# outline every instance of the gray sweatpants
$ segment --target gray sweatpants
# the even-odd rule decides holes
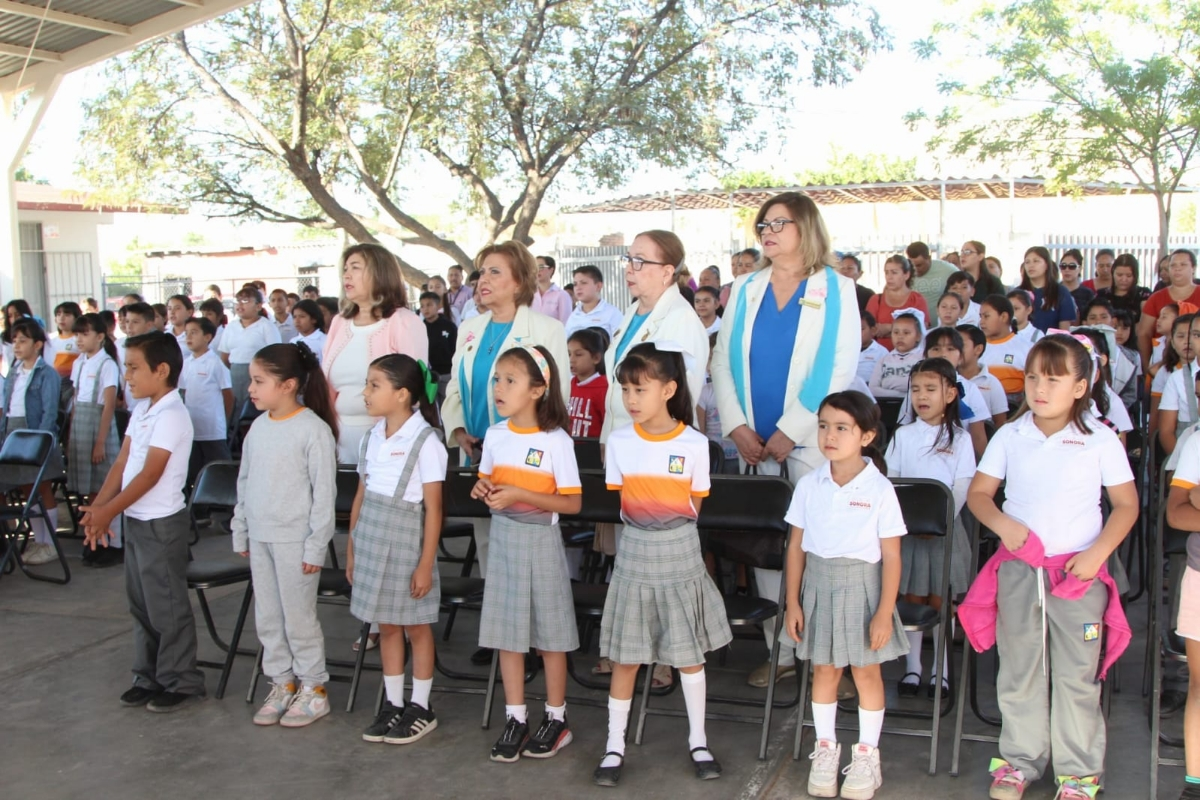
[[[124,526],[124,565],[128,602],[134,621],[134,685],[153,690],[161,689],[182,694],[204,694],[204,676],[196,665],[197,645],[195,622],[188,594],[186,575],[191,535],[188,512],[184,510],[168,517],[143,522],[126,514]]]
[[[317,590],[321,573],[303,574],[304,543],[264,543],[250,540],[250,559],[254,586],[256,629],[263,648],[263,671],[274,683],[286,683],[295,678],[308,685],[325,684],[329,676],[326,667],[323,631],[317,616]]]
[[[1031,781],[1045,774],[1052,757],[1054,775],[1103,778],[1107,728],[1100,704],[1101,686],[1097,679],[1102,648],[1102,621],[1108,600],[1106,587],[1097,579],[1080,600],[1070,601],[1051,596],[1048,576],[1043,575],[1046,610],[1046,632],[1049,670],[1043,675],[1042,623],[1036,570],[1021,561],[1008,561],[999,567],[997,642],[999,661],[997,693],[1003,724],[999,742],[1001,756]]]

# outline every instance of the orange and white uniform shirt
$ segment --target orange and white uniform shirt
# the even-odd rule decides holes
[[[64,337],[57,333],[49,334],[45,348],[53,354],[47,360],[63,378],[71,378],[74,364],[80,354],[74,333]]]
[[[505,421],[489,427],[486,433],[478,475],[498,486],[515,486],[535,493],[567,495],[581,494],[582,490],[574,448],[574,442],[565,430],[543,431],[537,428],[519,428]],[[555,525],[559,515],[524,503],[514,503],[507,508],[493,513],[526,524]]]
[[[1005,337],[997,339],[988,339],[986,347],[978,362],[1000,381],[1007,394],[1018,394],[1024,391],[1026,359],[1033,345],[1025,339],[1014,334],[1010,334]]]
[[[606,451],[606,481],[608,489],[621,492],[621,517],[626,524],[642,530],[670,530],[696,521],[698,514],[692,499],[706,497],[710,489],[709,462],[709,441],[706,436],[680,422],[672,432],[659,435],[647,433],[636,423],[613,431],[608,439]]]

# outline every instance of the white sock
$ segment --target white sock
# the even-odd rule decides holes
[[[859,742],[877,748],[886,711],[882,709],[873,711],[864,709],[860,706],[858,711],[859,723]]]
[[[811,702],[814,726],[818,740],[826,740],[836,742],[836,725],[837,703],[821,703]]]
[[[608,724],[608,736],[606,746],[606,752],[625,754],[625,735],[633,698],[621,700],[610,696],[608,700],[609,717]],[[620,765],[621,759],[612,756],[606,756],[601,763],[600,767],[611,767]]]
[[[706,694],[706,678],[705,671],[702,667],[697,673],[680,673],[680,681],[684,696],[689,723],[689,750],[706,747],[707,743],[705,728]],[[700,761],[712,760],[711,752],[692,753],[693,760]]]
[[[916,681],[908,681],[911,683],[919,683],[920,677],[923,673],[922,653],[923,635],[923,631],[908,631],[906,634],[909,645],[909,651],[906,657],[906,673],[915,673],[918,677]]]
[[[561,706],[552,706],[547,702],[545,706],[546,714],[550,716],[553,720],[560,721],[565,721],[566,717],[566,705],[565,701]]]
[[[385,675],[383,676],[387,701],[397,708],[402,708],[404,705],[404,699],[403,695],[404,689],[405,674],[401,673],[393,676]]]
[[[34,535],[34,543],[39,544],[52,545],[52,541],[45,520],[40,517],[34,517],[29,520],[31,529]],[[53,523],[55,514],[51,512],[54,516],[51,517]]]
[[[519,722],[523,723],[527,723],[527,707],[524,703],[520,705],[506,705],[506,716],[515,719]]]
[[[415,704],[427,710],[430,708],[430,696],[433,680],[433,678],[425,679],[418,679],[414,677],[410,701]]]

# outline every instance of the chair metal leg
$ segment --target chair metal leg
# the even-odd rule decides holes
[[[369,637],[371,622],[364,622],[360,634],[360,642],[350,683],[349,697],[347,701],[346,712],[350,714],[353,710],[360,681],[367,648],[366,644]]]
[[[489,672],[487,690],[485,696],[485,702],[481,727],[486,730],[490,727],[497,677],[499,670],[499,651],[494,649],[491,664]]]
[[[234,629],[230,645],[228,649],[215,694],[215,698],[219,700],[223,698],[235,659],[238,654],[238,647],[253,595],[253,581],[248,581]]]
[[[652,663],[645,665],[645,676],[643,684],[642,699],[639,709],[639,713],[635,736],[635,744],[640,746],[642,743],[644,730],[647,717],[652,686],[652,678],[655,665]],[[675,682],[679,682],[676,677]]]
[[[797,704],[797,721],[793,752],[793,760],[800,760],[805,724],[805,710],[808,699],[808,694],[811,669],[811,664],[803,661],[803,666],[797,663],[797,669],[801,674],[800,683],[799,700]]]
[[[780,644],[779,637],[782,631],[782,626],[778,621],[782,619],[783,614],[776,614],[775,635],[770,661],[770,671],[761,727],[760,744],[758,758],[761,762],[766,759],[770,725],[772,717],[780,651]]]
[[[38,511],[32,515],[40,518],[44,521],[63,573],[62,577],[43,575],[36,572],[31,572],[24,563],[18,557],[17,564],[25,575],[32,580],[64,585],[70,582],[71,576],[65,553],[52,525],[47,511],[38,499],[37,504]],[[36,486],[32,491],[37,492]]]
[[[253,703],[256,692],[258,680],[261,672],[264,649],[260,643],[255,660],[255,664],[252,673],[251,679],[246,698],[248,705]]]
[[[954,777],[958,776],[965,710],[967,699],[967,685],[971,674],[967,668],[971,653],[970,642],[964,641],[958,688],[958,696],[951,766],[949,774]]]
[[[951,599],[947,597],[941,606],[939,635],[935,643],[935,665],[934,669],[935,681],[934,714],[932,712],[932,724],[928,775],[935,775],[937,771],[937,765],[941,715],[937,710],[941,708],[944,675],[943,664],[947,652],[950,622],[950,613]],[[969,643],[964,642],[964,647],[969,647]]]

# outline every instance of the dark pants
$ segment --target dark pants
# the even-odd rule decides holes
[[[210,441],[194,441],[191,451],[189,460],[187,481],[189,486],[193,485],[200,471],[207,463],[218,460],[229,460],[231,456],[229,444],[227,440],[214,440]]]
[[[186,573],[189,554],[190,527],[188,513],[184,510],[167,517],[146,521],[125,516],[125,573],[130,612],[134,619],[134,685],[154,690],[159,689],[185,694],[205,694],[204,677],[196,665],[197,649],[196,626],[187,590]]]

